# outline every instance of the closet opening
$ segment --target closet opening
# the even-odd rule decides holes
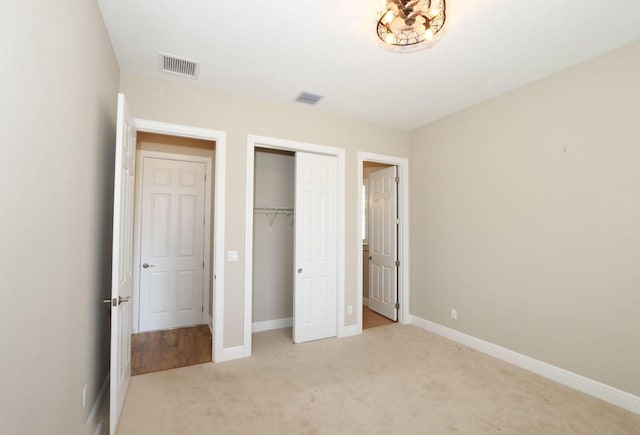
[[[345,325],[345,293],[344,289],[345,227],[345,153],[344,149],[249,134],[247,144],[247,162],[245,248],[244,336],[243,356],[250,356],[252,352],[252,331],[280,328],[287,333],[286,325],[292,324],[290,340],[295,344],[355,334],[359,325],[352,325],[348,331]],[[266,252],[254,253],[254,240],[259,242],[261,235],[254,236],[254,229],[259,232],[270,231],[272,235],[280,231],[293,231],[278,240],[287,242],[293,251],[282,251],[286,254],[280,259],[283,272],[279,279],[286,291],[281,291],[282,298],[277,306],[271,305],[274,300],[259,302],[261,282],[260,272],[254,273],[254,263],[273,256],[273,246]],[[294,199],[281,205],[262,202],[264,194],[253,192],[269,185],[254,173],[261,170],[260,162],[256,165],[255,159],[266,161],[280,159],[284,169],[271,169],[271,176],[283,179],[281,186],[290,187],[281,191],[280,199]],[[270,316],[260,310],[271,309]],[[284,296],[288,293],[292,298],[285,301]],[[274,272],[274,268],[263,266]],[[283,273],[288,266],[289,273]]]
[[[295,152],[256,147],[254,155],[253,210],[253,250],[252,333],[288,328],[284,331],[292,341],[294,287],[295,183]]]

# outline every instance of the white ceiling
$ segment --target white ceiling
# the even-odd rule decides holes
[[[121,68],[124,72],[172,78],[158,71],[158,51],[202,61],[199,80],[174,77],[173,79],[292,105],[294,97],[302,90],[326,96],[313,110],[330,112],[379,124],[409,130],[623,45],[640,39],[640,0],[447,0],[447,24],[441,38],[432,49],[401,54],[388,51],[378,42],[375,30],[376,12],[383,4],[383,0],[188,0],[98,0]]]

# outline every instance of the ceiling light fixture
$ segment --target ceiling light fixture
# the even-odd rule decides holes
[[[387,0],[384,10],[380,12],[377,24],[377,35],[386,47],[394,51],[414,51],[431,46],[435,42],[437,35],[441,32],[446,20],[446,7],[445,0]]]

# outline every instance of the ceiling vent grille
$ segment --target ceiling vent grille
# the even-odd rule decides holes
[[[198,78],[200,67],[200,62],[189,59],[160,52],[159,55],[160,71],[191,78]]]
[[[315,105],[324,97],[322,96],[307,92],[301,92],[295,99],[294,101],[301,103],[312,105]]]

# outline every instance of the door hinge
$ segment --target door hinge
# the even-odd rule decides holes
[[[401,177],[397,176],[395,178],[395,183],[398,184],[399,184],[400,178]]]
[[[398,260],[395,261],[395,266],[398,267],[400,266],[400,261]]]
[[[203,314],[203,306],[201,306],[201,311]]]
[[[400,308],[400,304],[398,303],[395,304],[395,309],[399,310]]]
[[[203,260],[202,266],[204,270],[205,267],[205,262]]]

